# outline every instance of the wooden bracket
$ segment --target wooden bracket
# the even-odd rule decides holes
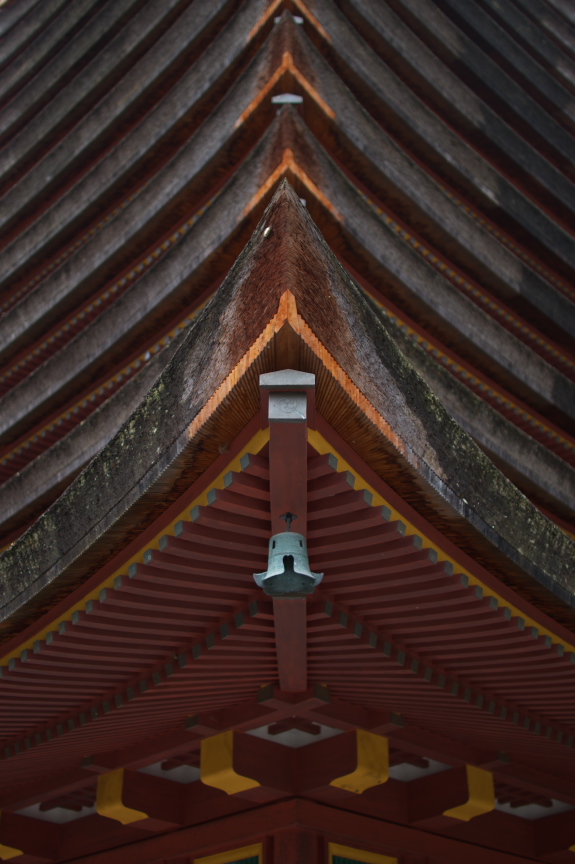
[[[443,830],[453,825],[455,820],[467,822],[479,816],[490,813],[495,807],[494,781],[492,773],[476,766],[467,764],[414,780],[408,784],[408,806],[410,823],[426,830]]]
[[[203,740],[201,744],[201,779],[204,784],[220,789],[230,795],[248,791],[261,785],[258,781],[237,773],[234,767],[234,744],[236,733],[231,730]]]
[[[357,754],[357,766],[354,771],[331,781],[330,785],[357,794],[361,794],[368,789],[386,782],[389,777],[389,746],[387,738],[361,729],[355,730]]]
[[[124,768],[98,776],[96,804],[96,810],[100,815],[117,821],[124,825],[150,818],[147,813],[126,807],[123,802],[122,798],[124,779]]]
[[[475,817],[492,811],[495,806],[495,796],[493,776],[490,771],[467,764],[466,769],[467,776],[468,800],[463,804],[445,810],[443,815],[463,821],[469,821]]]

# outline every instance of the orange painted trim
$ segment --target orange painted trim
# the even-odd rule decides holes
[[[302,87],[326,114],[331,119],[335,119],[336,116],[334,111],[300,71],[297,67],[291,53],[286,51],[282,56],[282,61],[267,83],[260,91],[244,111],[235,124],[235,129],[242,125],[261,103],[284,74],[292,74]]]
[[[316,199],[320,201],[339,222],[343,222],[344,220],[342,215],[314,183],[298,164],[295,159],[293,152],[290,148],[286,148],[280,163],[252,198],[244,210],[244,216],[248,215],[258,204],[274,185],[286,176],[286,173],[290,172],[300,180]]]
[[[336,115],[334,111],[317,91],[297,68],[292,59],[292,67],[290,70],[296,79],[300,84],[326,114],[331,119],[335,119]]]
[[[283,3],[283,0],[273,0],[273,1],[251,30],[248,37],[247,42],[251,42],[253,38],[261,29],[265,25],[269,19]]]
[[[301,0],[294,0],[294,5],[326,41],[331,42],[331,38],[317,19],[305,5]],[[253,28],[249,34],[248,41],[252,39],[281,5],[283,5],[283,0],[274,0]]]
[[[144,562],[145,552],[150,549],[159,549],[160,538],[167,533],[174,533],[175,523],[186,518],[190,510],[197,505],[206,505],[208,493],[212,488],[225,489],[224,478],[229,471],[241,471],[241,458],[246,452],[257,453],[263,448],[269,439],[269,427],[259,431],[220,473],[215,481],[207,485],[205,489],[176,515],[169,524],[162,527],[151,541],[144,543],[135,553],[92,589],[77,603],[34,633],[0,659],[0,666],[7,666],[10,660],[19,658],[23,651],[33,649],[34,642],[45,639],[48,633],[57,628],[60,623],[71,621],[74,611],[84,611],[89,600],[98,600],[101,589],[113,586],[116,577],[126,573],[131,564]],[[287,321],[298,318],[294,295],[287,290],[280,299],[278,310],[266,327],[194,419],[187,430],[190,441],[217,409],[275,335]]]
[[[389,424],[379,413],[339,365],[316,336],[311,329],[297,311],[295,300],[291,292],[286,291],[293,299],[293,312],[288,320],[292,327],[320,360],[325,367],[365,415],[384,435],[396,448],[402,455],[407,456],[407,451],[405,445]]]
[[[295,6],[317,31],[328,43],[332,43],[332,39],[316,17],[310,11],[302,0],[293,0]]]
[[[316,197],[338,222],[344,222],[342,215],[305,172],[297,163],[291,147],[286,147],[283,154],[282,160],[276,169],[273,171],[265,182],[258,190],[244,211],[244,216],[247,216],[259,203],[274,185],[284,178],[289,171],[303,183],[306,188]]]
[[[240,127],[256,109],[287,70],[286,56],[292,57],[285,51],[280,65],[272,75],[266,84],[239,117],[235,124],[235,128]]]

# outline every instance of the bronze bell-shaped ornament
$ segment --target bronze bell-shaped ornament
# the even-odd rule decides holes
[[[255,583],[263,589],[266,594],[276,597],[302,597],[312,593],[322,580],[323,574],[314,573],[310,570],[306,539],[303,535],[291,532],[290,527],[291,519],[289,519],[287,532],[272,535],[269,543],[268,560],[268,568],[265,572],[254,574]]]

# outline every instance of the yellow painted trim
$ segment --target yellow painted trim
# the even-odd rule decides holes
[[[24,854],[23,851],[15,848],[0,844],[0,860],[10,860],[14,858],[18,857]]]
[[[222,790],[231,795],[261,786],[259,782],[251,778],[238,774],[235,770],[233,764],[234,738],[236,734],[233,729],[228,731],[202,740],[201,745],[201,781],[205,784]]]
[[[397,858],[392,857],[380,854],[357,849],[330,842],[328,845],[329,864],[333,864],[333,857],[337,856],[359,861],[363,864],[397,864]]]
[[[492,811],[495,806],[495,796],[493,776],[491,772],[471,765],[467,765],[467,781],[469,796],[466,803],[445,811],[443,815],[464,821],[469,821],[475,817]]]
[[[337,459],[338,464],[337,469],[338,473],[349,472],[355,479],[353,489],[356,491],[368,491],[373,497],[372,506],[377,507],[385,506],[391,511],[391,521],[404,521],[410,530],[411,529],[410,533],[420,533],[404,517],[399,511],[395,508],[373,487],[362,478],[358,473],[333,447],[319,432],[308,428],[308,443],[321,455],[333,454]]]
[[[118,821],[124,825],[140,821],[149,818],[145,812],[129,808],[124,805],[122,800],[124,773],[124,769],[119,769],[110,773],[99,775],[97,783],[96,810],[99,815]]]
[[[0,860],[4,861],[13,859],[20,856],[24,854],[24,852],[17,848],[8,846],[0,843]]]
[[[61,622],[71,622],[74,611],[83,611],[90,600],[97,600],[102,588],[112,588],[117,576],[127,573],[130,566],[135,563],[144,563],[144,555],[147,550],[152,549],[159,550],[160,538],[167,534],[174,534],[174,529],[177,522],[189,519],[189,512],[196,506],[206,506],[208,502],[208,495],[211,489],[225,489],[224,478],[230,471],[242,472],[241,459],[246,453],[257,454],[269,442],[269,427],[258,431],[242,450],[225,468],[214,481],[180,512],[172,522],[160,531],[155,537],[101,583],[86,595],[65,613],[57,618],[13,651],[1,658],[0,665],[6,666],[11,658],[19,658],[23,650],[32,649],[36,641],[44,640],[49,632],[56,630]]]
[[[391,521],[399,520],[405,523],[407,530],[407,536],[416,535],[422,537],[424,549],[429,548],[435,550],[438,555],[438,562],[450,562],[456,571],[467,577],[470,586],[478,586],[482,588],[484,598],[494,597],[498,602],[498,606],[502,609],[506,608],[510,610],[512,618],[522,618],[525,622],[525,630],[529,627],[535,627],[541,636],[549,636],[555,645],[559,644],[568,652],[575,652],[575,646],[557,635],[522,610],[512,604],[474,575],[412,524],[408,518],[394,507],[368,483],[360,475],[317,430],[308,429],[308,442],[317,452],[323,455],[330,453],[335,456],[338,462],[337,473],[348,472],[355,478],[354,489],[359,491],[366,490],[373,496],[372,503],[374,507],[385,506],[391,511]]]
[[[357,768],[351,773],[335,779],[331,781],[330,785],[358,794],[361,794],[368,789],[386,782],[389,777],[389,746],[387,738],[361,729],[356,729],[357,763]]]
[[[200,858],[193,859],[193,864],[227,864],[247,858],[251,857],[258,856],[259,860],[259,864],[262,864],[263,848],[263,844],[259,843],[245,847]]]
[[[24,649],[32,649],[35,641],[43,641],[51,630],[57,630],[60,623],[71,621],[74,611],[83,611],[90,600],[97,600],[101,589],[114,586],[115,578],[126,573],[131,564],[144,563],[144,553],[150,549],[158,549],[161,537],[173,531],[176,522],[187,519],[190,510],[197,505],[206,505],[208,493],[212,488],[224,489],[224,476],[230,471],[241,471],[240,459],[247,453],[258,453],[269,440],[269,428],[259,431],[213,482],[167,526],[157,534],[154,538],[74,606],[14,650],[0,659],[0,665],[7,666],[10,659],[19,658]],[[287,321],[319,358],[325,362],[327,353],[324,347],[299,314],[293,294],[288,290],[282,295],[277,312],[255,342],[192,423],[189,432],[190,439],[231,390],[257,356]],[[355,490],[368,489],[373,496],[372,506],[388,506],[393,520],[400,519],[405,523],[409,534],[417,534],[424,539],[426,547],[437,550],[439,561],[449,561],[461,573],[467,576],[470,586],[481,586],[485,598],[494,597],[499,605],[510,610],[512,617],[524,619],[526,627],[536,627],[541,636],[548,636],[567,651],[575,653],[575,646],[561,638],[513,605],[473,575],[411,524],[409,519],[392,506],[352,468],[320,434],[313,430],[308,430],[308,442],[321,454],[332,453],[338,458],[338,471],[349,471],[355,478]],[[339,375],[333,370],[337,380],[351,387],[350,393],[384,433],[401,449],[401,444],[387,423],[349,380],[339,366]]]

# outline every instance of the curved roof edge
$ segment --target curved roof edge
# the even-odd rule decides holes
[[[371,452],[386,460],[390,470],[385,479],[401,494],[410,494],[412,504],[482,563],[508,578],[511,584],[559,620],[573,627],[575,545],[507,480],[447,412],[393,340],[382,321],[335,258],[287,181],[282,182],[253,236],[223,284],[190,331],[171,362],[125,425],[46,513],[0,558],[3,576],[0,597],[5,632],[44,611],[118,551],[174,499],[215,460],[231,430],[217,431],[218,410],[234,413],[229,394],[240,387],[257,388],[257,374],[252,371],[251,382],[235,368],[269,325],[286,290],[293,294],[299,315],[382,420],[380,427],[370,426]],[[246,414],[236,410],[237,432],[246,424]],[[224,383],[227,389],[219,402],[213,396]]]

